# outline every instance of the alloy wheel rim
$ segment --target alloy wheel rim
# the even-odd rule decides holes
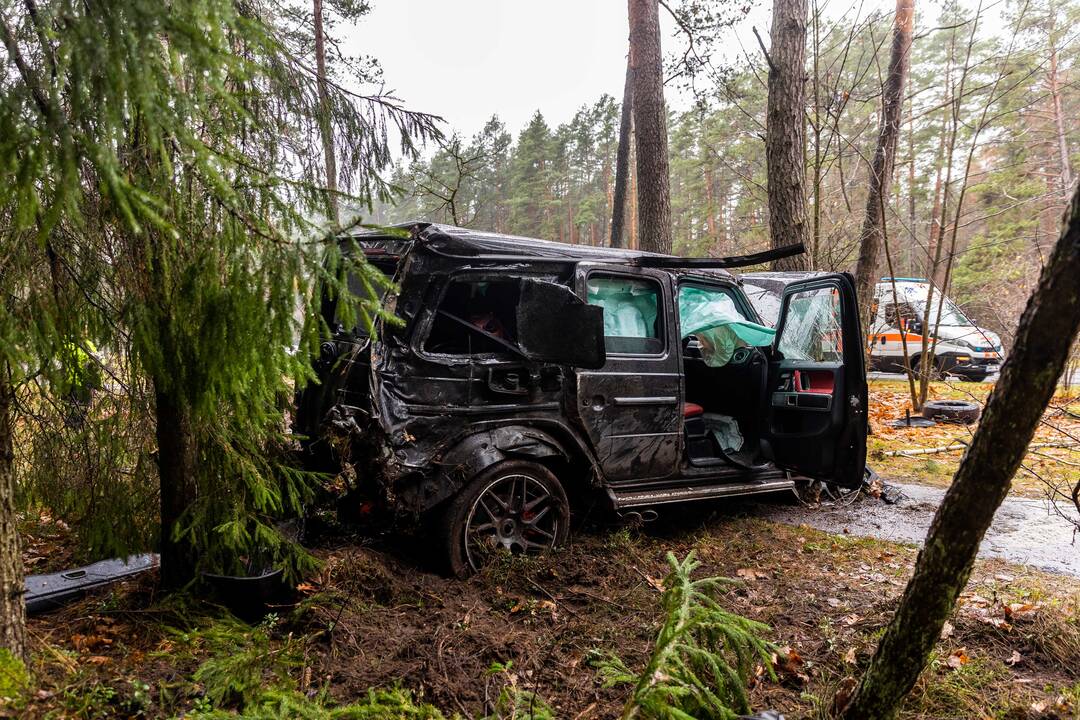
[[[474,570],[479,569],[492,554],[500,551],[515,554],[539,554],[555,547],[561,521],[557,499],[540,480],[525,474],[510,474],[496,478],[487,484],[470,507],[465,526],[465,548],[467,561]]]

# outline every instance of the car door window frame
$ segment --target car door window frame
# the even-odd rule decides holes
[[[585,272],[583,292],[585,301],[588,302],[588,292],[589,282],[595,277],[621,278],[634,281],[649,283],[655,288],[657,301],[656,322],[656,339],[662,342],[661,350],[654,352],[627,352],[607,349],[607,357],[624,358],[638,358],[661,359],[668,357],[670,350],[668,338],[670,322],[675,322],[677,327],[678,318],[672,319],[677,313],[672,311],[665,296],[663,283],[655,277],[629,272],[622,272],[605,268],[590,268]]]
[[[516,354],[508,348],[499,352],[471,353],[444,353],[431,351],[426,346],[436,322],[440,319],[439,312],[452,285],[456,282],[476,283],[486,281],[495,282],[511,280],[521,282],[530,279],[566,284],[551,273],[537,273],[515,272],[509,275],[494,269],[471,269],[452,273],[433,282],[436,286],[433,292],[438,296],[434,302],[425,302],[426,307],[424,315],[415,332],[411,344],[416,357],[432,362],[447,365],[459,364],[463,362],[480,363],[486,365],[509,364],[518,364],[529,361],[520,350]]]

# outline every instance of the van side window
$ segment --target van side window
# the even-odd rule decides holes
[[[665,344],[662,335],[662,324],[660,315],[661,301],[661,287],[653,280],[594,274],[589,276],[587,283],[588,303],[604,308],[604,325],[605,347],[608,353],[639,354],[663,354]]]
[[[422,347],[428,353],[471,356],[480,355],[513,355],[517,337],[516,312],[520,296],[520,279],[494,280],[468,278],[451,280],[438,307],[432,327]]]

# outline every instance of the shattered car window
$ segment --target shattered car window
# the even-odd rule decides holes
[[[455,279],[450,282],[438,307],[432,327],[423,347],[428,353],[471,356],[513,354],[517,338],[516,311],[520,296],[520,278],[503,280]]]
[[[822,287],[795,293],[790,298],[777,348],[786,359],[826,362],[842,360],[842,322],[838,292],[833,287]]]
[[[658,284],[650,280],[593,274],[587,281],[588,303],[602,307],[604,311],[604,330],[606,351],[614,353],[653,354],[662,352],[664,347],[658,310],[660,305],[660,289]]]
[[[765,323],[774,328],[778,322],[781,306],[781,296],[776,290],[747,281],[744,286],[744,292],[756,311]]]

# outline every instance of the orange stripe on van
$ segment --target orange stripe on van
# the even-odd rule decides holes
[[[883,337],[886,342],[902,342],[902,333],[897,332],[895,333],[880,333],[869,336],[873,339],[872,340],[880,343]],[[908,342],[923,342],[923,336],[909,333],[905,335]]]

